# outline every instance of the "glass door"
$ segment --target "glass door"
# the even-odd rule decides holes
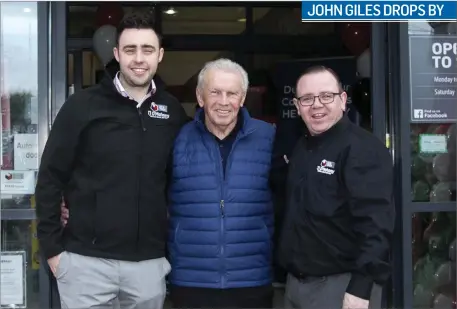
[[[1,307],[28,308],[40,308],[49,307],[49,280],[44,269],[43,261],[40,257],[39,245],[36,235],[36,224],[34,190],[40,155],[47,133],[48,113],[48,42],[48,4],[44,2],[0,2],[0,71],[1,121],[0,193],[1,209],[0,213],[1,223],[0,245],[1,249],[1,294]]]
[[[455,308],[456,300],[456,141],[457,101],[457,42],[456,23],[443,23],[409,22],[400,25],[398,30],[399,62],[398,101],[401,120],[399,121],[403,195],[402,200],[403,232],[403,295],[405,308]]]

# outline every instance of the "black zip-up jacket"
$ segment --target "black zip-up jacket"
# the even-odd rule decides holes
[[[339,122],[327,131],[317,136],[311,136],[307,133],[299,140],[289,161],[287,185],[287,211],[280,243],[279,258],[283,267],[293,275],[300,278],[308,276],[325,276],[351,272],[352,276],[346,293],[368,300],[374,283],[383,284],[390,275],[389,253],[394,224],[393,185],[393,165],[389,151],[375,136],[354,124],[345,115]]]
[[[161,87],[137,109],[137,102],[122,96],[114,86],[113,79],[119,67],[114,64],[107,72],[100,84],[78,92],[69,97],[59,112],[52,127],[42,156],[36,188],[36,207],[38,220],[38,238],[45,258],[53,257],[65,250],[88,256],[134,261],[165,257],[167,213],[166,198],[167,166],[175,138],[183,124],[188,120],[182,105]],[[65,229],[60,222],[60,204],[64,195],[70,215]],[[167,116],[160,118],[155,112],[159,112]]]

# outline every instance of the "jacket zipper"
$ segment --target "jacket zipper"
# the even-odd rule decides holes
[[[221,180],[222,180],[221,185],[221,191],[220,210],[221,216],[220,220],[221,224],[221,267],[222,271],[221,272],[221,288],[225,288],[226,285],[225,276],[224,258],[225,252],[225,239],[224,235],[225,229],[225,204],[224,200],[225,194],[225,187],[227,179],[227,173],[230,162],[230,159],[237,143],[240,137],[237,137],[233,143],[229,154],[225,163],[225,173],[224,168],[222,164],[220,159],[219,162],[219,172]],[[213,141],[216,143],[216,150],[219,157],[220,157],[220,150],[217,146],[217,142]]]
[[[136,249],[137,253],[139,251],[140,231],[140,204],[141,182],[141,173],[142,151],[140,151],[139,154],[138,166],[137,175],[137,209],[136,240]],[[141,130],[140,148],[142,149],[143,145],[144,132],[146,132],[146,128],[144,123],[143,114],[141,110],[141,106],[137,108],[137,112],[140,120]]]

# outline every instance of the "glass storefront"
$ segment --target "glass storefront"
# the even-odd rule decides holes
[[[457,46],[456,23],[441,23],[411,22],[408,27],[409,75],[410,123],[410,172],[411,204],[402,206],[409,208],[411,232],[411,253],[408,257],[412,267],[412,289],[404,293],[412,293],[412,308],[455,308],[456,300],[456,219],[455,205],[456,199],[456,140],[457,66],[454,61]],[[453,61],[448,63],[451,56]]]

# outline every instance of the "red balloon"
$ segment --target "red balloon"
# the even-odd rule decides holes
[[[342,24],[341,34],[342,40],[347,49],[355,56],[357,57],[361,54],[370,46],[371,36],[371,23],[359,22],[354,23],[346,23]]]
[[[121,5],[117,3],[103,3],[98,6],[98,7],[96,15],[96,22],[98,27],[105,25],[110,25],[117,26],[123,17],[124,13],[123,9]]]

